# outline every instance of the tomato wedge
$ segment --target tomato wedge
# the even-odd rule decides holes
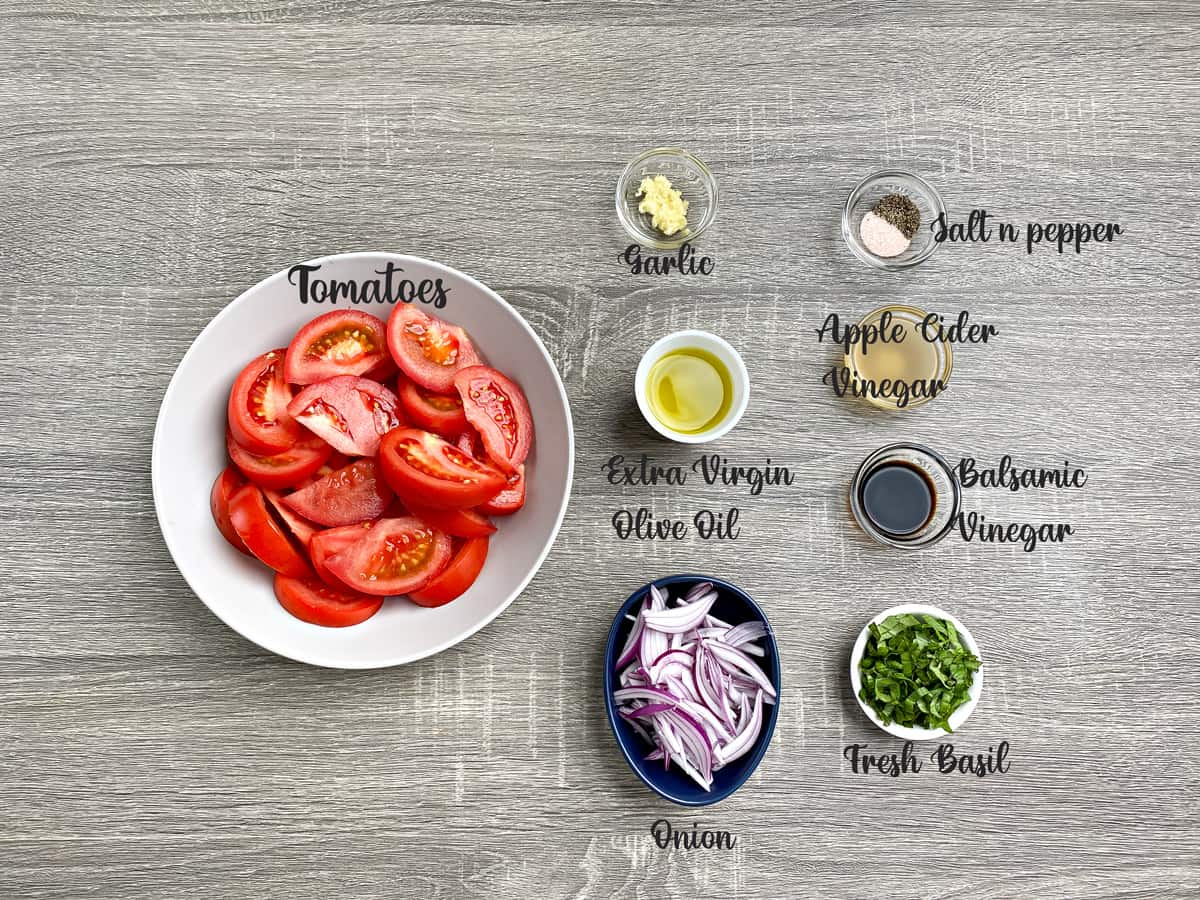
[[[332,449],[324,441],[314,436],[303,437],[290,448],[277,454],[266,456],[256,455],[237,444],[231,433],[227,433],[226,445],[229,455],[234,464],[248,479],[261,487],[278,490],[298,485],[316,472],[330,455]]]
[[[348,587],[328,569],[325,563],[331,557],[347,549],[362,538],[373,523],[365,522],[359,524],[327,529],[317,532],[313,537],[308,547],[311,562],[314,570],[320,579],[331,586],[343,590]]]
[[[362,539],[324,561],[328,570],[354,591],[381,596],[402,594],[422,588],[446,566],[451,554],[451,538],[444,533],[435,530],[415,517],[377,520]]]
[[[311,575],[311,568],[267,509],[262,491],[255,485],[247,484],[237,490],[229,501],[230,519],[237,533],[254,556],[274,570],[295,577],[305,577]]]
[[[404,502],[440,509],[477,506],[498,493],[505,485],[505,478],[499,471],[439,437],[428,432],[407,428],[390,431],[380,443],[379,459],[384,478]]]
[[[274,592],[281,606],[296,618],[309,623],[326,627],[345,627],[358,624],[372,617],[382,606],[384,599],[333,588],[326,584],[311,578],[298,579],[276,574],[274,581]]]
[[[458,370],[454,377],[454,383],[462,400],[466,418],[479,434],[488,455],[495,464],[509,474],[515,473],[527,456],[533,440],[533,421],[527,401],[520,387],[500,372],[487,366],[472,366]]]
[[[360,459],[283,498],[282,503],[295,513],[314,522],[328,526],[345,526],[381,516],[388,507],[393,497],[393,492],[380,475],[378,467],[373,459]]]
[[[435,528],[456,537],[465,538],[477,538],[486,537],[494,533],[497,529],[485,516],[474,510],[468,509],[437,509],[409,504],[411,513]]]
[[[383,320],[364,312],[349,309],[331,311],[315,318],[297,332],[287,349],[283,369],[286,380],[293,384],[307,385],[339,375],[357,376],[366,374],[384,362],[387,357],[385,326]]]
[[[365,373],[363,376],[380,383],[384,383],[396,376],[399,370],[395,363],[389,355],[385,355],[384,359],[373,368]]]
[[[210,495],[210,504],[213,517],[220,532],[234,548],[247,555],[251,555],[234,527],[229,517],[229,499],[246,481],[235,467],[229,466],[224,469],[214,482]]]
[[[300,483],[295,486],[297,490],[315,482],[329,474],[348,465],[352,459],[337,451],[330,449],[330,454],[317,470]],[[312,436],[313,441],[318,439]]]
[[[525,502],[526,492],[525,466],[518,466],[518,472],[510,478],[507,486],[495,496],[478,506],[478,511],[486,515],[501,516],[512,515],[522,508]]]
[[[267,352],[251,361],[238,376],[231,390],[228,403],[228,419],[229,429],[238,443],[250,452],[261,455],[271,455],[286,450],[294,444],[300,433],[288,412],[288,405],[292,398],[292,392],[283,374],[284,349]]]
[[[296,420],[339,451],[350,456],[373,456],[378,450],[380,436],[401,425],[398,399],[389,389],[372,380],[354,376],[337,376],[307,387],[291,401],[289,412]]]
[[[411,380],[402,377],[398,386],[398,395],[402,406],[410,422],[417,427],[436,433],[452,441],[469,428],[461,399],[457,394],[451,395],[436,394],[421,387]]]
[[[440,394],[451,394],[454,390],[453,377],[458,369],[479,364],[480,358],[466,332],[459,328],[429,315],[417,308],[407,305],[395,309],[387,321],[387,343],[392,357],[405,375],[425,389]]]
[[[488,549],[488,540],[485,536],[466,541],[454,556],[444,571],[429,582],[424,588],[409,593],[409,599],[419,605],[426,607],[436,607],[446,604],[460,596],[475,582],[486,560]]]
[[[282,522],[305,549],[309,548],[312,538],[320,529],[313,525],[312,522],[298,515],[285,503],[282,495],[275,490],[263,489],[264,496],[270,507],[279,517]]]
[[[478,433],[469,428],[460,434],[454,442],[457,447],[464,452],[479,458],[485,455]]]

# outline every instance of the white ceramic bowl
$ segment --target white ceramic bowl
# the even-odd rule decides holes
[[[750,381],[748,371],[739,353],[726,341],[717,335],[699,330],[685,330],[670,334],[656,341],[642,356],[635,374],[635,393],[638,406],[646,422],[659,434],[673,441],[692,444],[709,442],[729,432],[740,420],[748,405]],[[662,424],[651,411],[647,398],[647,388],[651,367],[664,355],[683,348],[695,348],[707,351],[725,364],[730,376],[733,396],[729,412],[717,425],[705,431],[689,434],[673,431]]]
[[[907,727],[893,723],[885,725],[874,710],[859,697],[862,686],[859,665],[863,655],[868,636],[868,631],[870,623],[879,623],[891,616],[908,613],[931,615],[950,622],[954,626],[966,648],[982,661],[978,645],[966,627],[953,616],[938,607],[922,604],[902,604],[885,610],[874,617],[861,631],[852,650],[850,660],[850,674],[852,690],[856,700],[870,720],[881,729],[890,734],[905,740],[918,741],[949,737],[948,733],[940,729],[930,729]],[[955,733],[965,722],[977,705],[983,687],[983,668],[976,671],[968,696],[968,700],[952,713],[949,720],[952,729]]]
[[[427,609],[397,598],[387,601],[379,613],[362,624],[345,628],[325,628],[302,622],[284,611],[274,597],[271,571],[228,546],[212,521],[209,505],[210,486],[227,463],[224,441],[227,395],[233,380],[245,362],[269,349],[286,346],[300,326],[335,307],[327,303],[301,303],[297,287],[283,270],[249,289],[220,312],[197,337],[176,370],[160,407],[152,453],[153,495],[162,533],[176,564],[194,592],[223,621],[246,638],[278,654],[307,663],[338,668],[374,668],[409,662],[444,650],[473,634],[502,612],[523,590],[547,556],[566,511],[573,470],[573,433],[567,398],[557,371],[539,337],[513,308],[483,284],[449,267],[415,257],[369,251],[325,257],[306,263],[320,266],[313,278],[371,280],[390,262],[404,271],[396,279],[441,279],[449,289],[444,308],[427,310],[468,330],[489,362],[519,382],[528,398],[535,424],[535,444],[526,466],[527,502],[521,511],[500,521],[479,580],[463,595],[444,607]],[[386,303],[355,306],[386,319],[392,307]]]

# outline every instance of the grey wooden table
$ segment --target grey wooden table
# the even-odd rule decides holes
[[[0,895],[7,897],[1190,897],[1200,895],[1200,667],[1197,307],[1198,16],[1192,3],[917,7],[880,4],[534,4],[128,0],[0,0],[0,331],[3,465],[0,469]],[[568,385],[579,441],[574,499],[554,552],[522,598],[486,630],[440,656],[399,669],[354,674],[315,669],[270,656],[223,627],[188,590],[160,540],[150,496],[149,451],[159,399],[188,344],[218,309],[263,276],[307,257],[349,249],[388,249],[433,257],[483,279],[518,307],[547,343]],[[603,721],[600,652],[616,603],[650,577],[691,569],[735,579],[763,602],[779,631],[787,685],[778,732],[758,774],[728,802],[694,814],[656,799],[627,770]],[[954,744],[973,753],[1009,741],[1011,771],[989,777],[854,775],[842,755],[848,743],[900,749],[864,719],[848,690],[847,651],[862,622],[887,605],[935,601],[968,622],[986,653],[985,698]],[[612,453],[689,463],[695,454],[657,440],[630,409],[630,377],[641,348],[680,326],[704,326],[729,337],[747,358],[755,389],[745,422],[715,448],[737,462],[779,461],[799,474],[795,485],[751,499],[735,489],[609,487],[599,468]],[[1082,491],[967,491],[967,504],[997,521],[1069,521],[1077,534],[1036,552],[951,539],[929,554],[903,554],[872,546],[849,521],[843,497],[852,470],[867,452],[893,439],[921,439],[955,458],[1086,467]],[[998,245],[944,246],[927,265],[900,277],[869,272],[841,243],[838,208],[855,180],[881,166],[909,167],[930,177],[954,212],[978,206],[1011,221],[1119,221],[1127,235],[1077,256]],[[834,355],[813,333],[829,311],[853,316],[893,298],[997,324],[999,339],[960,351],[950,393],[922,410],[890,417],[834,396],[818,380]],[[633,278],[615,262],[626,242],[610,208],[615,176],[637,151],[662,143],[688,146],[710,163],[722,185],[721,213],[700,247],[717,261],[712,277]],[[738,542],[621,543],[608,523],[615,510],[639,504],[665,516],[738,505],[744,530]],[[648,830],[657,819],[732,832],[733,852],[659,850]],[[589,17],[643,27],[619,31],[575,28]],[[645,54],[677,40],[677,56],[661,66]],[[751,32],[713,26],[794,25]]]

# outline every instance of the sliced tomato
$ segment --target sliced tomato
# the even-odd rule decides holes
[[[356,461],[283,498],[282,503],[300,516],[326,526],[345,526],[381,516],[392,501],[393,492],[380,475],[375,459],[365,458]]]
[[[451,556],[451,538],[414,517],[404,517],[393,519],[380,519],[369,529],[364,537],[343,551],[328,558],[325,562],[327,569],[353,590],[374,595],[397,595],[421,588],[444,569]]]
[[[261,455],[272,455],[292,447],[301,432],[288,412],[288,405],[292,398],[292,391],[283,374],[284,349],[270,351],[251,361],[238,376],[231,390],[228,403],[228,423],[235,440],[248,451]]]
[[[511,474],[525,461],[533,441],[533,421],[527,401],[519,386],[498,371],[486,366],[472,366],[458,370],[454,377],[454,384],[462,400],[466,418],[479,434],[489,457],[500,468]]]
[[[409,504],[411,513],[438,530],[444,531],[454,537],[467,538],[477,538],[486,537],[494,533],[497,529],[485,516],[474,510],[468,509],[437,509]]]
[[[332,450],[327,443],[313,435],[302,437],[290,448],[277,454],[262,456],[254,454],[236,443],[231,433],[227,432],[227,450],[234,464],[249,480],[262,487],[277,490],[296,486],[314,474],[330,456]]]
[[[297,490],[319,480],[332,472],[345,467],[353,460],[349,457],[331,448],[329,456],[316,471],[301,483],[295,486]],[[314,440],[317,438],[312,436]]]
[[[396,376],[399,370],[397,366],[389,354],[373,368],[367,372],[362,376],[380,383],[385,383]]]
[[[284,365],[284,377],[292,384],[307,385],[339,375],[362,376],[381,364],[388,356],[384,323],[381,319],[361,311],[347,309],[331,311],[315,318],[298,331],[287,349]]]
[[[450,440],[455,439],[469,428],[461,398],[456,394],[450,395],[436,394],[421,387],[411,380],[401,377],[398,386],[398,397],[409,421],[415,426],[438,434]]]
[[[348,587],[328,569],[325,563],[331,557],[347,549],[362,538],[374,522],[365,522],[358,524],[327,529],[317,532],[313,537],[308,548],[313,569],[321,580],[333,587],[344,590]]]
[[[255,484],[246,484],[229,499],[230,519],[237,533],[254,556],[276,571],[294,577],[305,577],[311,575],[311,570],[306,560],[267,509],[262,491]]]
[[[387,433],[380,444],[379,460],[385,480],[405,502],[439,509],[477,506],[498,493],[505,485],[505,477],[488,463],[479,460],[436,435],[415,429],[403,428]]]
[[[275,490],[265,489],[263,493],[265,498],[274,512],[304,548],[308,550],[312,538],[320,529],[310,521],[298,515],[285,503],[282,495]]]
[[[409,599],[423,607],[436,607],[446,604],[460,596],[474,583],[485,563],[488,551],[488,540],[485,536],[465,541],[457,551],[444,571],[419,590],[409,592]]]
[[[213,517],[220,532],[234,548],[247,555],[251,555],[234,527],[229,517],[229,499],[246,481],[235,467],[229,466],[224,469],[214,482],[210,496],[210,504]]]
[[[480,358],[466,332],[459,328],[434,317],[415,307],[407,305],[394,309],[387,323],[387,343],[392,357],[405,375],[422,387],[435,393],[450,394],[454,391],[454,374],[458,369],[479,364]]]
[[[328,627],[345,627],[358,624],[372,617],[382,607],[383,599],[334,588],[313,578],[298,579],[276,574],[274,582],[275,595],[283,608],[298,619],[316,625]]]
[[[480,458],[485,455],[478,433],[468,427],[463,433],[459,435],[455,441],[455,445],[464,452]]]
[[[408,507],[406,503],[398,497],[395,497],[384,514],[383,518],[398,518],[410,515]]]
[[[478,511],[486,515],[501,516],[512,515],[524,506],[526,493],[525,466],[518,466],[518,472],[509,478],[508,485],[495,496],[478,506]]]
[[[402,422],[399,402],[395,394],[378,382],[355,376],[337,376],[315,384],[309,385],[294,398],[289,408],[291,414],[296,420],[339,451],[350,456],[373,456],[378,450],[380,436],[399,426]]]

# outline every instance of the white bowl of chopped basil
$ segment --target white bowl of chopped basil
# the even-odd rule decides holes
[[[974,710],[982,692],[983,674],[978,645],[967,628],[952,615],[932,605],[904,604],[888,608],[873,618],[861,631],[851,653],[850,667],[851,685],[858,703],[874,724],[891,735],[913,741],[939,738],[959,729]]]

